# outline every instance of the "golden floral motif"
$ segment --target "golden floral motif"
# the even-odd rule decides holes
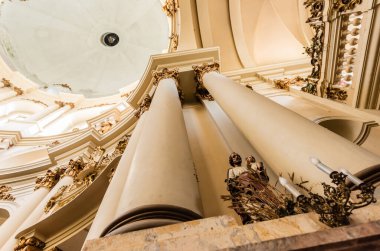
[[[356,6],[357,5],[362,3],[364,1],[360,0],[334,0],[333,8],[339,11],[339,12],[343,12],[345,11],[354,9]]]
[[[3,83],[3,87],[10,87],[14,85],[10,82],[10,80],[3,78],[2,78],[1,82]]]
[[[15,199],[15,197],[9,193],[12,189],[11,187],[4,185],[0,185],[0,200],[10,201],[14,201]]]
[[[167,16],[172,17],[173,17],[178,10],[179,9],[179,5],[178,0],[166,0],[166,2],[164,6],[163,5],[163,10],[166,14]]]
[[[47,107],[49,106],[45,103],[39,100],[31,99],[24,98],[24,100],[30,101],[36,103],[36,104],[40,104],[46,107]]]
[[[169,38],[170,40],[170,49],[171,47],[170,51],[176,51],[178,47],[179,41],[179,35],[174,33],[173,32]]]
[[[66,89],[70,90],[72,93],[72,89],[70,85],[66,83],[62,83],[64,84],[52,84],[55,86],[59,86]]]
[[[42,241],[35,237],[26,238],[24,237],[20,237],[17,244],[14,248],[14,251],[34,250],[36,250],[32,248],[35,248],[41,250],[47,245]]]
[[[135,117],[140,118],[144,112],[148,111],[152,101],[152,99],[149,94],[146,94],[144,97],[143,101],[141,103],[134,113]]]
[[[66,105],[70,106],[70,107],[72,110],[75,106],[75,104],[71,102],[57,101],[55,101],[55,104],[59,105],[60,107],[64,107]]]
[[[213,62],[215,63],[205,63],[201,65],[195,65],[192,67],[194,71],[196,79],[196,80],[199,84],[203,85],[203,77],[206,73],[214,71],[219,72],[220,66],[221,65],[217,62]]]
[[[164,68],[160,71],[153,71],[153,76],[154,80],[153,85],[158,85],[159,82],[164,79],[172,78],[175,80],[180,100],[183,101],[184,99],[184,95],[179,83],[180,82],[179,75],[179,71],[177,68],[173,69]]]
[[[274,81],[275,88],[289,90],[289,88],[291,85],[298,86],[302,86],[306,84],[307,79],[303,78],[299,76],[298,76],[294,78],[287,78],[283,79],[275,80]]]
[[[34,191],[42,187],[46,187],[46,188],[50,189],[55,186],[55,185],[60,179],[61,175],[65,172],[65,168],[59,167],[57,169],[51,170],[52,169],[47,170],[45,175],[37,178],[35,183],[36,183]]]

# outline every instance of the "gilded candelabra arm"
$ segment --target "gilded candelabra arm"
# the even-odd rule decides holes
[[[361,201],[357,202],[351,202],[353,209],[356,209],[364,207],[372,203],[376,203],[377,201],[374,195],[375,190],[376,188],[371,184],[365,183],[363,183],[359,185],[359,187],[360,191],[362,192],[355,197]]]

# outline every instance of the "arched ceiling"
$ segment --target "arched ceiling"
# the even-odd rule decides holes
[[[47,86],[57,84],[69,84],[74,93],[83,94],[87,97],[105,96],[117,93],[120,88],[136,81],[140,78],[151,54],[158,54],[168,50],[170,25],[168,19],[162,9],[162,4],[160,0],[37,0],[22,1],[16,0],[14,1],[4,1],[1,7],[0,24],[2,55],[5,60],[10,66],[41,86]],[[102,35],[108,32],[114,32],[119,36],[120,40],[118,44],[112,47],[106,46],[101,42]]]

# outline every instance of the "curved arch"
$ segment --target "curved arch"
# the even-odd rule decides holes
[[[362,145],[368,137],[372,128],[380,125],[374,121],[365,122],[357,120],[351,118],[335,117],[325,117],[315,122],[327,129],[337,134],[358,145]]]

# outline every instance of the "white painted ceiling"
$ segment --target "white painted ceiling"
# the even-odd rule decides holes
[[[0,15],[0,43],[4,60],[12,67],[43,87],[66,83],[70,85],[74,93],[83,94],[87,97],[96,97],[109,95],[117,93],[119,89],[138,80],[144,71],[150,55],[161,53],[168,49],[169,39],[169,22],[162,10],[161,0],[29,0],[25,1],[15,0],[11,1],[6,0],[1,4]],[[117,33],[121,40],[115,47],[106,47],[101,42],[101,36],[108,32]]]

